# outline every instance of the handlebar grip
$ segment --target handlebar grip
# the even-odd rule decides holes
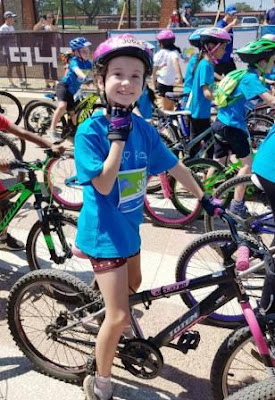
[[[244,246],[243,244],[238,247],[237,254],[236,267],[238,271],[244,271],[248,269],[249,267],[249,249],[245,244]]]

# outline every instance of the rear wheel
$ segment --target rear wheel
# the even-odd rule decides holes
[[[39,371],[45,374],[67,382],[76,382],[81,383],[86,373],[87,358],[94,355],[95,338],[82,327],[81,318],[97,311],[102,307],[102,303],[95,292],[83,282],[68,274],[48,270],[28,273],[18,280],[11,290],[8,301],[7,310],[8,325],[13,338],[20,349]],[[57,295],[59,290],[63,296]]]
[[[275,398],[275,378],[273,377],[263,381],[248,386],[243,389],[242,389],[226,398],[225,400],[274,400]]]
[[[13,95],[11,93],[0,91],[0,115],[2,115],[17,125],[20,123],[23,115],[23,111],[22,106],[19,100]]]
[[[45,176],[45,180],[49,190],[51,192],[52,196],[56,202],[66,209],[71,210],[78,211],[81,209],[83,202],[83,190],[82,186],[78,183],[74,157],[72,156],[68,156],[59,158],[56,159],[52,159],[48,165],[47,170]]]
[[[41,136],[47,134],[47,132],[50,127],[52,118],[54,113],[56,109],[55,105],[48,102],[41,101],[37,101],[27,107],[24,117],[24,125],[27,130],[37,133]],[[56,131],[61,135],[66,125],[66,121],[64,117],[62,117],[57,126]]]

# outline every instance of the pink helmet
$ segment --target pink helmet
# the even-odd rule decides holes
[[[165,30],[163,30],[158,33],[157,38],[158,41],[162,41],[166,40],[175,41],[175,36],[173,32],[171,30],[167,29]]]
[[[230,34],[226,31],[224,29],[215,27],[210,27],[212,28],[205,28],[203,32],[201,33],[200,38],[202,44],[205,44],[210,42],[213,43],[223,43],[230,42],[231,38]]]
[[[120,56],[128,56],[137,58],[141,60],[145,65],[145,71],[146,75],[152,75],[153,64],[152,53],[146,43],[137,39],[130,34],[125,34],[112,37],[101,43],[96,49],[93,54],[93,61],[95,66],[102,66],[106,65],[112,58]]]

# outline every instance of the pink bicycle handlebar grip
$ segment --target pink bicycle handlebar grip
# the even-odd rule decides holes
[[[238,248],[237,253],[237,257],[236,264],[237,270],[242,271],[244,271],[249,268],[249,249],[247,246],[243,245],[242,245]]]

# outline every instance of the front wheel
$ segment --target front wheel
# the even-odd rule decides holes
[[[45,101],[37,101],[28,106],[24,115],[24,125],[27,130],[37,133],[41,136],[47,134],[47,132],[50,127],[53,115],[56,109],[55,105]],[[66,121],[64,117],[62,117],[59,122],[55,130],[61,135],[66,125]]]
[[[224,268],[225,263],[224,256],[221,250],[224,245],[232,243],[232,238],[230,232],[226,231],[218,231],[202,235],[197,239],[188,245],[179,258],[176,269],[176,281],[178,282],[197,278],[220,271]],[[235,328],[240,326],[244,319],[240,305],[235,297],[229,302],[225,304],[207,318],[207,320],[210,324],[227,328]],[[251,258],[250,263],[250,267],[258,265],[260,270],[242,277],[242,281],[246,291],[251,297],[251,304],[255,307],[257,306],[256,301],[260,297],[265,275],[262,267],[260,261]],[[197,304],[213,292],[218,286],[207,286],[190,292],[182,293],[181,297],[184,303],[190,308]],[[257,242],[244,234],[240,234],[240,237],[248,242],[257,246]],[[232,249],[231,259],[236,260],[236,255],[237,249]]]
[[[12,288],[8,299],[7,310],[8,325],[13,338],[19,348],[40,372],[64,381],[74,383],[81,383],[86,373],[87,360],[94,352],[95,341],[89,333],[82,326],[80,319],[99,310],[102,305],[95,292],[83,282],[68,274],[61,273],[57,271],[46,270],[28,273],[18,280]],[[58,291],[62,293],[62,297],[58,295]]]
[[[213,399],[216,400],[222,400],[228,396],[249,385],[252,383],[263,381],[268,377],[266,368],[264,365],[250,330],[249,327],[241,327],[227,337],[218,350],[216,354],[212,365],[210,377]],[[267,341],[271,351],[274,355],[274,334],[271,338],[267,331],[264,335]]]
[[[72,248],[75,242],[75,238],[77,230],[77,220],[72,216],[55,212],[54,214],[47,216],[48,220],[49,235],[43,234],[41,221],[37,221],[32,227],[27,240],[26,249],[27,259],[31,270],[44,269],[48,269],[49,268],[61,271],[67,272],[90,284],[94,281],[94,276],[89,259],[81,259],[72,254]],[[50,250],[53,250],[49,241],[52,241],[55,254],[58,260],[54,261],[51,256]]]
[[[275,378],[273,377],[268,379],[261,382],[256,383],[242,389],[230,396],[225,399],[226,400],[274,400],[275,398]]]

